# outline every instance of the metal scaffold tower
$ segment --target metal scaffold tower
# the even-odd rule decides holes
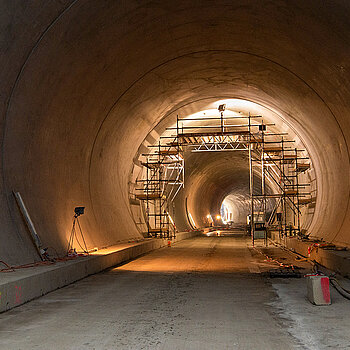
[[[136,197],[145,203],[148,233],[155,237],[172,237],[175,233],[175,226],[169,214],[169,206],[179,191],[184,185],[184,158],[183,153],[186,148],[193,152],[214,152],[243,151],[248,152],[249,166],[249,180],[251,207],[249,218],[249,224],[253,245],[256,238],[263,238],[267,243],[267,230],[278,230],[281,236],[301,234],[300,207],[311,202],[311,194],[305,191],[310,184],[300,182],[299,175],[310,169],[310,162],[305,150],[299,149],[292,146],[294,141],[289,139],[287,133],[271,132],[267,129],[275,124],[269,123],[264,123],[262,116],[255,115],[224,117],[225,105],[220,105],[219,109],[220,117],[181,118],[177,117],[176,126],[166,129],[171,131],[172,135],[161,137],[158,145],[149,146],[150,152],[144,155],[147,160],[141,164],[145,167],[145,178],[138,181],[141,185]],[[260,173],[261,190],[258,194],[254,192],[255,185],[254,181],[256,173]],[[267,201],[274,203],[272,212],[267,213]],[[267,190],[267,182],[274,192]]]
[[[253,243],[254,241],[254,231],[256,227],[254,224],[255,203],[254,199],[258,199],[258,204],[261,209],[257,212],[264,216],[263,220],[266,228],[271,230],[276,229],[279,231],[281,236],[294,235],[299,235],[301,232],[301,206],[311,202],[311,194],[305,190],[311,185],[308,183],[300,183],[299,179],[299,175],[310,168],[309,157],[301,155],[306,151],[289,146],[294,141],[286,139],[286,134],[269,134],[265,132],[266,126],[262,123],[259,129],[259,140],[253,133],[252,135],[255,142],[255,146],[249,157],[251,165],[258,164],[261,170],[261,194],[255,194],[251,192],[251,203],[253,219],[252,228]],[[267,219],[266,202],[267,198],[273,198],[275,202],[274,208]],[[266,184],[267,180],[275,189],[274,193],[270,194],[266,194]],[[253,177],[251,174],[251,183],[250,188],[253,189]]]
[[[142,163],[144,169],[144,178],[137,181],[136,198],[143,201],[145,205],[146,222],[149,236],[170,239],[175,237],[176,230],[175,225],[170,215],[170,205],[184,184],[184,161],[180,147],[174,144],[162,144],[160,140],[158,144],[149,146],[150,152],[142,155],[147,158]]]

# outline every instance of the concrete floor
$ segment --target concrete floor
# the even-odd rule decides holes
[[[331,290],[333,305],[324,307],[313,306],[306,299],[306,283],[305,279],[271,279],[260,273],[276,267],[273,263],[265,261],[263,255],[248,247],[251,243],[246,237],[234,235],[230,236],[199,237],[180,242],[169,248],[163,248],[121,266],[85,279],[0,315],[0,350],[31,349],[199,349],[335,349],[350,349],[348,326],[350,319],[350,303]],[[294,257],[272,246],[267,251],[285,262],[295,262]]]

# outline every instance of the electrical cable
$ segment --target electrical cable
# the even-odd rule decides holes
[[[309,262],[313,267],[314,269],[316,262],[317,261],[312,260],[308,257],[306,257],[301,254],[297,253],[297,252],[282,245],[278,243],[273,241],[274,240],[269,239],[270,243],[271,243],[277,247],[289,253],[296,255],[296,257],[295,259],[300,262],[304,262],[302,261]]]
[[[1,264],[5,265],[5,268],[0,269],[0,272],[15,272],[17,269],[28,268],[39,266],[51,265],[57,262],[61,262],[70,260],[74,259],[79,256],[85,256],[89,255],[86,243],[78,217],[80,215],[84,212],[76,211],[78,209],[85,209],[81,207],[75,209],[76,213],[73,218],[73,224],[70,237],[68,243],[67,256],[63,257],[59,257],[59,255],[56,249],[52,247],[45,248],[45,261],[36,262],[14,266],[9,265],[9,264],[2,260],[0,260]],[[85,254],[76,253],[74,248],[74,254],[69,254],[73,247],[74,239],[75,238],[78,244],[84,253]],[[49,248],[53,249],[57,257],[52,259],[46,252]],[[82,245],[77,235],[76,228],[76,222],[79,228],[80,236],[84,244]],[[83,245],[86,247],[84,249]]]
[[[46,248],[48,249],[46,250],[51,249],[55,252],[56,256],[57,260],[58,259],[60,258],[58,253],[56,249],[54,247],[50,246]]]
[[[273,258],[262,252],[255,247],[252,248],[262,255],[265,256],[265,257],[268,262],[272,262],[277,264],[281,267],[286,268],[291,268],[293,270],[298,269],[298,267],[292,264],[285,264],[281,262],[274,258]]]
[[[313,265],[313,270],[316,274],[320,274],[324,275],[329,278],[330,282],[332,285],[338,292],[340,294],[345,298],[350,300],[350,290],[345,289],[334,276],[328,276],[318,271],[318,265],[319,265],[315,260],[311,260],[308,258],[303,257],[302,255],[278,244],[278,243],[271,241],[274,245],[279,247],[292,253],[300,257],[304,260],[308,262]]]
[[[69,256],[59,257],[59,255],[56,250],[52,247],[48,247],[51,248],[56,252],[57,258],[53,258],[49,260],[36,262],[25,264],[12,266],[5,262],[6,261],[0,260],[1,264],[5,265],[5,268],[0,269],[0,273],[2,272],[6,273],[7,272],[15,272],[16,270],[35,267],[39,266],[43,266],[52,265],[58,262],[62,262],[71,260],[75,259],[80,256],[88,256],[85,254],[78,254],[75,256]]]
[[[333,277],[329,277],[329,279],[332,285],[339,293],[340,294],[347,299],[349,299],[350,301],[350,291],[346,289],[342,286],[341,285],[337,279]]]
[[[0,272],[14,272],[19,269],[35,267],[40,266],[52,265],[58,262],[62,262],[71,260],[75,259],[80,256],[88,256],[84,254],[78,254],[75,256],[68,256],[53,258],[52,260],[36,262],[25,264],[12,266],[8,264],[4,261],[0,260],[0,263],[4,264],[7,268],[0,269]]]
[[[54,261],[43,261],[31,263],[21,265],[11,266],[3,261],[0,261],[2,263],[7,267],[3,269],[0,269],[0,272],[13,272],[18,269],[35,267],[38,266],[47,265],[51,265],[55,263]]]
[[[14,270],[10,265],[5,262],[1,260],[0,259],[0,263],[4,264],[6,267],[5,269],[1,269],[0,271],[3,272],[1,271],[6,272],[13,272]]]

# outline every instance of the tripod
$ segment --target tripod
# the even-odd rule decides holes
[[[67,254],[69,254],[73,249],[74,237],[80,247],[84,253],[89,254],[88,251],[87,247],[83,234],[79,221],[78,216],[79,218],[79,214],[75,214],[73,218],[73,223],[68,245]],[[76,224],[77,224],[79,229],[80,235],[82,239],[84,246],[85,247],[83,247],[78,238],[76,230]]]

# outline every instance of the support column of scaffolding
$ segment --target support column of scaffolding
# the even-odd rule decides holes
[[[183,158],[177,146],[172,142],[163,144],[160,140],[156,146],[149,146],[150,152],[142,156],[146,156],[146,161],[142,163],[145,169],[145,178],[136,181],[142,185],[137,189],[136,198],[144,202],[146,210],[146,215],[145,219],[150,237],[161,238],[166,238],[170,239],[175,237],[176,230],[175,225],[170,217],[169,206],[174,199],[179,190],[183,185],[184,180],[183,175]]]
[[[261,154],[261,186],[262,200],[263,218],[265,230],[265,234],[264,237],[265,241],[265,245],[267,246],[267,242],[266,217],[266,203],[265,182],[265,168],[264,147],[264,132],[266,128],[262,119],[261,127],[259,127],[261,132],[262,151]]]
[[[255,241],[255,237],[254,233],[255,229],[254,221],[255,223],[254,216],[254,178],[253,169],[252,148],[252,136],[251,123],[250,112],[248,116],[249,117],[248,126],[249,130],[248,139],[249,159],[249,162],[250,186],[251,208],[250,225],[250,231],[252,238],[252,244],[254,248]]]

